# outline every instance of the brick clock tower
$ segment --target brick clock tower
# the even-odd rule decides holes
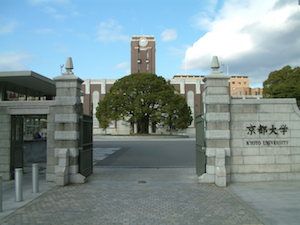
[[[144,35],[140,35],[142,36],[133,36],[131,39],[131,73],[151,73],[155,74],[155,38],[152,36]]]

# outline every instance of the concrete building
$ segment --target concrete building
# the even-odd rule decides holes
[[[21,168],[24,170],[32,163],[39,163],[40,167],[45,169],[46,180],[55,182],[59,185],[64,185],[70,183],[80,183],[85,182],[86,177],[92,173],[92,117],[83,114],[83,110],[80,98],[82,80],[74,75],[72,71],[73,68],[72,59],[68,58],[65,68],[66,72],[52,80],[32,71],[24,71],[0,72],[1,95],[0,102],[0,175],[5,180],[13,179],[15,168]]]
[[[133,36],[131,40],[131,74],[138,73],[150,73],[155,74],[155,38],[152,36],[147,35],[144,35],[140,36]]]
[[[84,114],[93,116],[93,129],[95,133],[96,134],[100,134],[105,132],[104,130],[99,127],[99,123],[96,117],[96,109],[98,105],[99,102],[104,98],[106,94],[114,84],[115,80],[111,79],[107,79],[95,80],[88,79],[90,80],[85,80],[82,85],[82,93],[81,100],[83,104],[83,110]],[[112,122],[106,132],[114,134],[118,134],[116,130],[116,124]]]
[[[14,177],[14,169],[20,167],[25,167],[33,163],[38,162],[42,168],[46,168],[47,142],[49,131],[47,128],[47,117],[44,113],[44,107],[48,107],[49,102],[55,97],[56,93],[55,82],[50,79],[32,71],[8,71],[6,72],[0,72],[0,121],[1,125],[0,132],[0,162],[1,166],[0,171],[0,175],[7,180]],[[48,171],[51,166],[48,165]]]
[[[252,96],[261,98],[263,93],[263,89],[261,88],[251,88],[250,85],[250,79],[246,76],[236,75],[234,75],[230,77],[229,81],[230,95],[233,97],[246,97]]]
[[[10,101],[23,100],[27,101],[32,100],[50,100],[54,98],[55,94],[55,84],[52,80],[37,73],[32,71],[8,71],[4,72],[0,72],[0,101]]]
[[[188,106],[191,108],[193,120],[192,123],[189,128],[193,128],[192,129],[188,129],[188,133],[194,133],[194,120],[196,116],[197,115],[201,113],[203,109],[202,104],[201,96],[203,88],[203,82],[204,76],[200,75],[175,75],[170,81],[170,82],[175,88],[178,92],[179,94],[183,95],[186,99]]]

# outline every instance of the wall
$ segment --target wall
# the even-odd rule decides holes
[[[45,140],[33,140],[29,141],[24,141],[23,148],[23,155],[24,165],[32,166],[30,165],[33,163],[46,163],[47,159],[46,151],[47,147],[47,141]]]
[[[82,80],[76,77],[71,71],[68,71],[61,76],[55,78],[56,86],[56,97],[54,101],[0,101],[0,120],[1,124],[0,129],[0,174],[4,180],[8,180],[10,176],[11,128],[11,115],[47,115],[47,143],[42,143],[47,145],[47,158],[46,181],[54,181],[59,185],[64,185],[70,183],[81,183],[85,182],[85,177],[79,173],[79,167],[78,163],[80,143],[80,127],[79,120],[83,113],[83,109],[80,97]],[[31,160],[29,154],[25,158],[25,163]],[[33,148],[27,142],[27,147]],[[41,155],[41,158],[45,159],[45,155]],[[24,154],[27,154],[26,149]],[[34,149],[40,151],[36,148]]]
[[[206,172],[199,177],[199,182],[208,183],[214,183],[219,186],[225,187],[230,179],[230,168],[228,168],[228,160],[230,156],[230,106],[230,101],[228,77],[224,76],[217,71],[213,71],[211,75],[206,78],[203,97],[204,108],[205,130],[206,163]]]
[[[10,168],[10,143],[11,129],[10,131],[11,125],[11,118],[9,114],[8,116],[7,109],[7,108],[3,106],[2,102],[0,102],[0,125],[1,123],[0,130],[0,174],[3,178],[5,180],[9,180],[10,176],[9,174]]]
[[[300,180],[300,112],[296,104],[296,99],[231,99],[230,112],[231,110],[231,121],[230,125],[231,135],[231,155],[230,159],[231,175],[231,182],[237,182],[280,180]]]
[[[11,115],[47,115],[47,180],[51,181],[54,174],[54,163],[55,165],[54,156],[54,151],[53,138],[54,128],[52,122],[49,108],[56,102],[52,101],[2,101],[0,104],[0,159],[0,174],[4,180],[8,180],[10,171],[10,146],[11,124]]]
[[[230,97],[228,89],[228,78],[218,71],[217,59],[215,57],[212,64],[212,74],[206,77],[203,97],[204,107],[205,131],[206,171],[199,176],[199,182],[208,183],[214,183],[218,186],[224,187],[231,182],[242,182],[282,180],[300,180],[300,112],[295,99],[236,99]]]

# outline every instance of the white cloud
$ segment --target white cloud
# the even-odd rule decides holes
[[[26,64],[25,66],[26,62],[32,57],[29,54],[20,52],[10,52],[8,53],[0,53],[0,70],[22,70],[27,69]]]
[[[177,31],[174,29],[167,29],[165,30],[161,33],[161,37],[162,41],[168,42],[166,41],[172,41],[177,39]]]
[[[208,29],[213,21],[214,17],[216,16],[215,11],[216,13],[216,8],[218,4],[218,0],[203,0],[200,2],[203,2],[203,10],[193,17],[193,25],[199,29],[203,30],[204,29]]]
[[[123,69],[121,70],[125,69],[128,69],[129,65],[127,61],[126,62],[122,62],[116,65],[115,68],[118,69]]]
[[[54,51],[55,51],[62,54],[67,55],[71,54],[70,53],[70,46],[68,46],[68,43],[54,43],[52,46]]]
[[[234,0],[228,0],[213,18],[214,18],[209,24],[210,29],[191,46],[186,50],[183,64],[188,69],[196,69],[203,70],[209,67],[212,55],[218,55],[229,68],[229,73],[242,73],[251,77],[254,82],[261,82],[266,79],[269,72],[288,64],[293,64],[300,61],[300,19],[299,8],[295,1],[289,0],[246,0],[242,1]]]
[[[53,18],[59,20],[65,19],[66,18],[70,16],[76,17],[77,16],[81,14],[75,9],[75,5],[73,4],[71,0],[28,0],[29,4],[33,5],[32,6],[40,8],[43,12],[49,15]]]
[[[97,28],[97,35],[96,39],[101,42],[107,42],[124,41],[128,41],[130,36],[123,34],[123,27],[116,21],[111,19],[100,23]]]
[[[51,16],[56,19],[65,19],[67,17],[66,14],[62,13],[58,10],[55,8],[51,6],[45,6],[43,9],[43,11]]]
[[[15,29],[17,27],[17,23],[14,21],[9,21],[11,22],[3,23],[5,22],[0,22],[0,35],[9,34],[7,33],[12,33]]]
[[[126,60],[125,62],[122,62],[116,65],[115,68],[116,70],[120,70],[123,72],[121,73],[129,74],[130,72],[129,64]]]
[[[29,3],[33,5],[39,5],[52,3],[53,4],[62,5],[69,4],[72,2],[69,0],[29,0]]]
[[[186,49],[190,46],[183,45],[182,46],[178,46],[174,47],[175,46],[168,47],[168,50],[167,48],[169,55],[174,56],[180,57],[184,57],[185,55]]]
[[[38,30],[37,28],[34,32],[37,34],[46,35],[50,34],[54,34],[55,32],[53,29],[49,28],[39,28]]]

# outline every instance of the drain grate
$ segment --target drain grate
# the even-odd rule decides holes
[[[139,180],[138,182],[139,184],[143,184],[147,183],[147,182],[143,180]]]

